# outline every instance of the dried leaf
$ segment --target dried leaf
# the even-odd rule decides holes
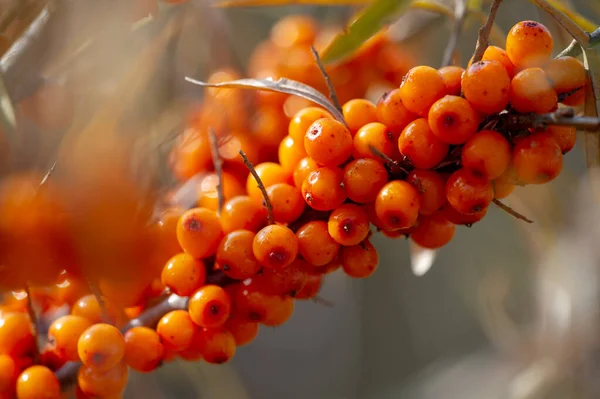
[[[412,241],[410,241],[409,248],[410,252],[411,268],[414,275],[419,277],[425,275],[429,271],[433,264],[435,260],[437,254],[436,250],[427,249],[422,247],[418,245]]]
[[[237,88],[258,90],[278,92],[298,96],[309,100],[325,108],[339,121],[344,122],[343,116],[327,97],[312,87],[303,83],[285,78],[281,78],[277,80],[269,79],[244,79],[212,84],[186,77],[186,81],[203,87],[226,88]]]

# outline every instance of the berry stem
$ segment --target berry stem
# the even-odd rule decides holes
[[[91,292],[95,297],[98,302],[101,312],[101,317],[104,323],[110,323],[107,310],[106,304],[99,289],[98,288],[92,281],[88,281],[88,282]]]
[[[269,225],[274,224],[274,219],[272,205],[267,193],[266,189],[254,167],[247,157],[243,150],[239,150],[239,153],[242,158],[244,163],[251,173],[255,179],[258,187],[261,191],[263,195],[268,215],[268,221]]]
[[[534,222],[523,215],[517,212],[497,199],[493,199],[493,203],[501,209],[511,215],[518,219],[525,221],[527,223],[532,223]]]
[[[27,296],[27,309],[35,339],[34,355],[33,357],[35,362],[38,362],[40,352],[39,348],[40,344],[39,340],[39,336],[38,319],[37,314],[33,306],[33,303],[29,285],[25,285],[25,292]]]
[[[370,145],[369,148],[372,154],[373,154],[383,159],[394,172],[399,171],[405,174],[408,174],[408,171],[402,167],[398,161],[392,159],[372,145]]]
[[[334,307],[334,303],[318,295],[312,298],[312,300],[313,302],[322,306],[329,307]]]
[[[493,0],[486,21],[483,26],[479,29],[478,33],[478,37],[476,47],[473,56],[473,63],[481,61],[483,55],[489,44],[489,37],[491,33],[496,17],[500,4],[503,0]]]
[[[507,118],[505,122],[507,127],[526,127],[543,128],[551,125],[568,126],[572,126],[578,129],[584,129],[588,131],[600,131],[600,118],[585,116],[575,116],[573,108],[564,108],[551,113],[541,114],[511,114],[513,115],[504,114]]]
[[[465,20],[468,13],[468,8],[465,0],[455,0],[455,4],[454,17],[455,18],[453,30],[446,47],[444,53],[442,60],[442,66],[448,66],[452,64],[456,54],[458,45],[459,39],[462,33]]]
[[[222,161],[219,155],[217,138],[214,129],[210,127],[209,131],[209,135],[211,151],[211,155],[217,178],[217,186],[216,186],[218,201],[218,213],[220,213],[224,203],[223,181],[222,174]]]
[[[41,186],[45,184],[54,171],[57,163],[55,160],[48,171],[40,182],[39,186]]]
[[[319,69],[328,88],[329,92],[329,96],[334,105],[341,114],[342,112],[342,108],[334,86],[322,62],[318,53],[315,48],[311,44],[311,50],[316,63]],[[346,123],[344,120],[343,122],[345,125]]]
[[[538,6],[556,20],[559,25],[569,33],[580,46],[587,47],[590,42],[590,34],[586,32],[581,28],[572,20],[562,12],[557,9],[545,0],[533,0]]]
[[[578,57],[582,52],[582,48],[575,38],[565,49],[558,54],[556,58],[567,56]],[[600,28],[599,28],[590,33],[589,34],[590,39],[588,45],[589,48],[600,45]]]

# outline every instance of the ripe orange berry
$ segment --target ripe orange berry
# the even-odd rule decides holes
[[[488,208],[487,207],[480,211],[472,214],[467,214],[461,213],[454,208],[452,206],[450,203],[446,203],[442,208],[440,212],[443,214],[446,219],[456,225],[465,225],[470,226],[475,223],[481,220],[486,215]]]
[[[236,347],[236,343],[235,338],[232,333],[222,326],[218,328],[204,328],[199,331],[200,341],[203,343],[201,351],[203,359],[208,363],[215,364],[222,364],[227,362],[235,355]]]
[[[79,370],[77,378],[78,386],[82,393],[91,397],[112,397],[121,395],[127,384],[129,373],[127,366],[123,361],[108,369],[102,370],[98,370],[88,366],[83,365]]]
[[[233,336],[235,341],[236,346],[242,346],[247,344],[254,340],[258,334],[259,330],[259,325],[257,322],[245,320],[239,317],[232,317],[227,320],[224,326]]]
[[[231,299],[228,293],[222,287],[215,285],[206,285],[195,292],[189,301],[188,310],[190,316],[193,322],[202,327],[207,328],[213,328],[222,326],[229,317],[231,312]]]
[[[310,207],[316,210],[324,211],[331,210],[343,203],[346,198],[346,194],[342,185],[343,175],[342,169],[335,167],[322,167],[314,171],[307,176],[302,184],[302,190],[303,198]]]
[[[296,258],[294,262],[282,270],[264,269],[261,274],[252,278],[251,284],[255,285],[257,289],[269,295],[287,295],[293,297],[300,291],[306,282],[307,276],[306,271],[311,269],[312,265],[302,259]]]
[[[278,150],[278,159],[280,164],[285,171],[290,174],[293,172],[297,165],[303,158],[307,156],[304,146],[304,141],[295,141],[292,137],[288,135],[280,142]]]
[[[497,179],[492,182],[494,190],[494,197],[497,199],[502,199],[508,197],[514,190],[515,186],[510,180],[507,174],[504,174]]]
[[[519,69],[537,67],[541,67],[550,59],[553,48],[553,39],[548,29],[540,23],[535,21],[521,21],[513,26],[508,33],[506,40],[506,51],[512,63]]]
[[[285,267],[292,263],[298,252],[298,241],[295,234],[287,227],[279,225],[269,225],[259,231],[256,235],[253,242],[253,253],[259,263],[268,268],[276,269],[280,269]]]
[[[385,230],[396,230],[411,227],[416,222],[419,212],[420,202],[419,197],[419,193],[415,187],[406,181],[396,180],[388,183],[381,189],[375,201],[375,211],[377,216],[381,221]]]
[[[80,359],[83,364],[98,370],[108,369],[118,364],[124,357],[125,344],[123,336],[117,328],[111,325],[103,323],[99,323],[88,327],[80,336],[77,343],[77,350]]]
[[[308,155],[318,163],[324,166],[336,166],[346,161],[352,152],[352,136],[349,130],[340,122],[334,119],[328,118],[323,118],[314,122],[308,129],[304,138],[304,146]]]
[[[269,187],[266,190],[272,206],[274,220],[279,223],[287,224],[293,222],[301,216],[306,206],[301,191],[296,187],[286,183],[279,183]]]
[[[15,387],[20,371],[17,362],[11,356],[4,354],[0,354],[0,397],[7,397],[14,393]]]
[[[479,116],[468,101],[461,97],[447,95],[434,103],[429,110],[428,121],[431,129],[440,140],[449,144],[461,144],[468,140],[477,130],[479,122]]]
[[[508,74],[509,78],[511,78],[515,75],[516,71],[515,67],[508,56],[507,52],[503,49],[499,47],[495,46],[488,46],[485,51],[482,57],[482,61],[496,61],[502,64],[506,70]]]
[[[235,197],[225,202],[221,211],[220,218],[223,231],[226,234],[236,230],[247,230],[256,232],[267,224],[267,212],[264,206],[252,198],[244,195]]]
[[[558,176],[562,169],[563,155],[560,147],[551,134],[541,132],[517,139],[514,144],[512,156],[512,164],[519,182],[525,184],[543,184],[552,180]]]
[[[303,108],[294,115],[290,121],[288,129],[288,133],[296,143],[304,143],[304,138],[309,127],[316,121],[323,118],[328,118],[333,119],[333,116],[327,111],[321,108],[312,106],[312,107]]]
[[[92,324],[88,319],[80,316],[71,315],[67,315],[59,318],[51,323],[48,333],[48,337],[49,341],[52,345],[54,351],[63,359],[67,361],[79,361],[78,348],[78,341],[80,337]]]
[[[314,220],[305,224],[298,229],[296,233],[298,244],[298,252],[300,256],[310,264],[316,266],[322,266],[330,262],[334,259],[341,245],[332,238],[328,231],[328,225],[326,221]]]
[[[301,291],[296,295],[295,299],[311,299],[317,296],[322,286],[323,278],[323,274],[309,274],[305,285]],[[351,246],[347,248],[352,248]]]
[[[312,44],[315,39],[318,29],[316,21],[311,17],[307,15],[289,15],[279,20],[271,29],[271,40],[278,46],[284,48],[290,48],[299,45],[307,45]]]
[[[206,132],[195,129],[197,128],[190,127],[183,132],[178,138],[174,145],[169,157],[169,165],[175,176],[179,180],[184,181],[203,171],[208,169],[212,163],[210,141]]]
[[[448,144],[440,140],[436,134],[434,134],[426,118],[419,118],[408,124],[398,139],[398,147],[400,152],[415,168],[424,169],[430,169],[437,165],[447,156],[449,148]]]
[[[400,89],[396,89],[384,94],[377,103],[376,113],[377,121],[383,124],[396,136],[398,136],[406,126],[409,123],[418,117],[417,115],[407,109],[403,103],[401,97]]]
[[[586,72],[583,64],[577,58],[567,56],[552,59],[543,68],[547,77],[551,83],[553,88],[559,93],[565,93],[583,87],[586,82]]]
[[[278,183],[289,183],[291,179],[291,174],[285,170],[281,165],[273,162],[264,162],[255,166],[254,168],[265,188]],[[263,195],[259,188],[255,178],[252,174],[249,174],[247,180],[246,186],[247,194],[252,198],[260,203],[264,200]]]
[[[316,161],[309,157],[303,157],[300,161],[296,166],[293,173],[293,179],[295,187],[302,189],[302,184],[308,175],[313,171],[319,168],[319,166]]]
[[[430,108],[433,103],[447,94],[447,89],[444,80],[439,72],[434,68],[427,66],[416,66],[409,70],[405,76],[400,86],[400,96],[405,107],[410,111],[422,116],[426,116]]]
[[[219,242],[223,235],[221,224],[218,216],[214,211],[203,208],[194,208],[185,212],[181,217],[177,226],[177,238],[183,250],[195,258],[199,259],[209,257],[215,253]]]
[[[464,69],[459,66],[446,66],[439,69],[438,71],[442,77],[445,83],[448,95],[452,95],[457,96],[461,94],[461,80]]]
[[[197,206],[209,209],[214,211],[218,211],[218,191],[219,179],[216,173],[209,173],[204,177],[199,185],[198,192],[198,201]],[[245,188],[243,183],[233,174],[223,170],[221,182],[223,189],[223,196],[226,201],[236,196],[245,194]]]
[[[360,159],[355,159],[351,161],[344,167],[343,182],[346,193],[349,199],[355,202],[362,203],[366,203],[374,201],[379,191],[388,181],[388,173],[382,163],[370,158],[364,158]]]
[[[280,106],[276,105],[263,105],[255,109],[251,124],[251,129],[259,147],[259,154],[265,153],[274,155],[281,141],[285,138],[288,125],[288,120],[282,112]]]
[[[14,313],[4,313],[0,314],[0,354],[5,354],[13,356],[21,356],[29,354],[35,347],[35,339],[30,319],[28,315],[24,313],[16,312]]]
[[[353,133],[366,124],[378,121],[377,120],[376,111],[376,106],[368,100],[364,99],[354,99],[345,103],[342,108],[344,118],[348,127]]]
[[[461,83],[464,96],[469,102],[475,110],[485,114],[497,113],[501,111],[508,105],[510,88],[510,78],[504,66],[497,61],[480,61],[470,66],[463,75]]]
[[[180,296],[188,296],[205,283],[206,277],[206,269],[203,262],[193,257],[187,253],[181,253],[174,256],[167,262],[162,271],[161,276],[161,283],[168,288],[174,293]]]
[[[440,173],[434,171],[422,169],[415,169],[408,174],[406,181],[412,184],[419,191],[420,202],[419,213],[422,215],[430,215],[438,211],[443,206],[446,201],[445,190],[445,180]]]
[[[352,154],[355,159],[366,158],[371,158],[382,162],[386,162],[382,158],[371,150],[373,146],[378,152],[383,154],[389,158],[396,158],[396,141],[393,135],[384,124],[378,122],[374,122],[363,126],[357,131],[354,137]]]
[[[462,166],[475,174],[482,176],[490,180],[500,177],[508,167],[511,159],[511,150],[510,145],[504,136],[497,132],[489,130],[484,130],[477,133],[466,142],[462,150],[461,158]]]
[[[130,328],[124,335],[125,345],[125,350],[124,359],[126,364],[133,369],[140,372],[149,372],[154,370],[161,364],[164,353],[164,347],[156,331],[150,328],[142,326]]]
[[[362,241],[367,238],[370,230],[370,225],[369,218],[366,212],[361,206],[354,204],[342,204],[331,212],[328,222],[328,227],[329,235],[338,243],[345,246],[357,245]]]
[[[576,128],[572,126],[548,126],[545,131],[550,134],[554,138],[561,149],[562,153],[565,154],[571,151],[575,145],[576,142],[577,132]]]
[[[163,316],[159,321],[156,328],[156,331],[165,348],[165,351],[173,351],[178,352],[186,349],[190,344],[194,335],[198,329],[197,325],[193,322],[188,312],[184,310],[173,310]]]
[[[466,214],[471,214],[479,212],[488,207],[493,199],[493,188],[491,182],[486,178],[474,174],[467,169],[462,169],[456,170],[448,179],[446,185],[446,196],[448,201],[458,212]]]
[[[379,257],[376,249],[368,239],[367,239],[359,244],[351,246],[343,247],[341,251],[343,263],[343,269],[346,274],[354,278],[364,278],[368,277],[374,273],[378,265]]]
[[[235,279],[242,280],[252,277],[260,271],[261,265],[254,256],[253,249],[253,242],[255,237],[255,233],[248,230],[235,230],[227,235],[222,239],[216,254],[216,262],[227,276]]]
[[[544,71],[540,68],[526,68],[515,75],[511,81],[510,92],[510,105],[517,111],[521,113],[527,113],[531,112],[544,113],[552,111],[557,106],[558,98],[556,91],[552,87]]]
[[[421,216],[412,230],[411,229],[410,237],[415,243],[422,247],[432,249],[438,249],[450,242],[453,237],[456,228],[454,223],[451,222],[446,219],[443,212],[437,212],[428,216]]]
[[[262,323],[267,326],[274,327],[279,326],[283,324],[290,319],[293,313],[294,309],[294,301],[292,297],[286,296],[273,296],[271,301],[267,310],[266,316]]]
[[[89,320],[93,324],[103,322],[103,311],[98,299],[95,295],[90,294],[82,297],[72,306],[71,313],[72,315],[81,316]],[[116,322],[117,318],[117,309],[109,302],[104,297],[103,299],[107,315],[110,322]]]
[[[60,384],[57,378],[51,370],[46,367],[38,365],[34,365],[24,370],[20,375],[17,381],[16,388],[16,396],[20,399],[57,399],[61,397]]]

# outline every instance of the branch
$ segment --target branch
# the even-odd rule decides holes
[[[590,34],[586,32],[567,16],[564,13],[557,9],[545,0],[533,0],[538,6],[556,20],[557,23],[571,35],[577,43],[581,46],[588,47],[590,40]]]
[[[493,199],[493,203],[501,209],[511,215],[520,220],[522,220],[528,223],[532,223],[534,222],[523,215],[515,211],[510,207],[506,205],[499,200],[497,199]]]
[[[582,54],[582,47],[578,44],[577,40],[573,40],[566,48],[557,55],[557,57],[569,56],[576,57]],[[595,31],[589,34],[590,39],[588,45],[589,48],[594,47],[600,45],[600,28],[597,28]]]
[[[478,34],[478,38],[475,50],[473,55],[473,59],[472,63],[480,62],[483,56],[483,55],[489,44],[489,37],[491,33],[496,17],[500,4],[502,0],[493,0],[490,10],[485,23],[479,30]]]
[[[222,165],[222,161],[219,155],[217,138],[214,129],[210,128],[208,133],[210,142],[211,150],[211,154],[214,167],[217,178],[217,186],[216,186],[218,201],[218,213],[220,213],[222,209],[224,203],[224,199]]]
[[[551,125],[568,126],[572,126],[578,129],[584,129],[588,131],[600,131],[600,118],[583,116],[575,116],[573,108],[563,108],[552,113],[540,114],[502,114],[507,118],[504,122],[506,126],[515,127],[523,127],[544,128]]]
[[[462,34],[463,28],[468,11],[466,0],[455,0],[455,10],[454,14],[455,18],[453,30],[446,47],[444,53],[442,60],[442,66],[446,66],[451,65],[458,46],[459,39],[461,34]]]
[[[239,153],[242,158],[244,163],[256,181],[258,187],[263,195],[268,214],[268,223],[271,225],[275,223],[273,213],[272,205],[267,193],[266,189],[254,167],[247,157],[243,150],[239,150]]]
[[[314,57],[317,65],[324,79],[329,91],[329,96],[335,107],[342,113],[342,108],[340,103],[334,86],[331,80],[322,63],[319,55],[315,48],[311,45],[311,50]]]

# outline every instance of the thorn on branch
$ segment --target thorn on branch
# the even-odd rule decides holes
[[[497,199],[493,199],[493,203],[501,209],[516,218],[524,221],[527,223],[532,223],[534,222],[523,215],[517,212]]]
[[[319,55],[315,48],[311,45],[311,50],[314,57],[317,65],[323,77],[328,88],[330,98],[334,105],[339,111],[341,114],[343,111],[334,86],[328,74],[325,69],[324,65],[323,65]]]
[[[483,56],[483,55],[489,44],[489,37],[491,33],[496,17],[500,4],[503,0],[493,0],[485,24],[479,29],[477,42],[474,54],[472,63],[480,62]]]
[[[268,214],[268,223],[271,225],[275,223],[274,220],[272,205],[267,193],[266,189],[254,167],[247,157],[243,150],[239,150],[239,153],[242,158],[244,163],[256,181],[258,187],[262,193],[264,198],[265,204]]]
[[[214,130],[211,126],[208,133],[210,142],[212,160],[217,178],[217,184],[216,188],[217,192],[218,204],[217,212],[220,213],[222,209],[224,203],[224,199],[222,165],[222,161],[219,155],[217,138]]]

